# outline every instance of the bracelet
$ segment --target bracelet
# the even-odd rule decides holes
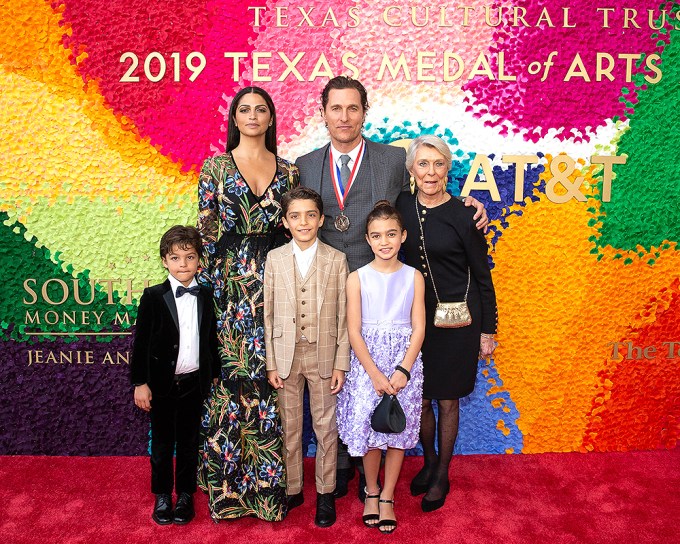
[[[493,334],[481,333],[481,337],[483,338],[492,339],[492,340],[494,339],[494,335]]]
[[[411,376],[410,372],[400,365],[397,365],[395,368],[396,371],[400,371],[401,372],[407,377],[407,381],[410,381],[411,377]]]

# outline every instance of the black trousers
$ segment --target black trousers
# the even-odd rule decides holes
[[[164,396],[153,395],[151,403],[151,468],[152,472],[151,489],[154,494],[171,494],[174,486],[177,494],[184,492],[195,493],[197,486],[197,471],[200,423],[203,397],[200,392],[198,370],[189,374],[177,376],[168,395]],[[176,468],[173,479],[173,455],[176,451]]]

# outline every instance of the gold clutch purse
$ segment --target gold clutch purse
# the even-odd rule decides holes
[[[459,328],[469,326],[472,322],[472,318],[467,303],[467,299],[470,283],[470,270],[468,266],[468,281],[465,296],[463,302],[442,302],[440,301],[425,248],[424,233],[418,208],[418,201],[417,196],[415,197],[416,216],[420,230],[423,251],[437,301],[434,317],[434,326],[442,328]]]
[[[466,301],[461,302],[439,302],[436,307],[434,317],[434,326],[444,328],[458,328],[468,326],[473,322]]]

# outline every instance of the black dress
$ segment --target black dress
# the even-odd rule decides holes
[[[428,399],[457,399],[468,395],[473,391],[476,377],[481,333],[496,333],[497,312],[495,294],[488,262],[486,241],[481,231],[477,229],[472,218],[476,211],[454,198],[434,208],[426,208],[418,203],[416,208],[416,196],[404,192],[398,198],[396,206],[402,215],[408,235],[403,247],[406,263],[421,271],[425,277],[426,330],[422,351],[424,378],[423,396]],[[470,269],[470,284],[467,302],[472,316],[472,325],[456,329],[439,328],[433,325],[434,313],[437,302],[432,282],[433,276],[441,302],[456,302],[464,299]],[[428,273],[418,220],[422,219],[426,250],[432,274]]]

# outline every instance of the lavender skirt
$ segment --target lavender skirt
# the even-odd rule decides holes
[[[422,400],[423,371],[420,353],[411,370],[411,378],[405,388],[397,394],[406,417],[406,429],[397,435],[374,432],[370,424],[370,418],[380,399],[374,389],[370,378],[352,350],[350,358],[350,369],[343,388],[338,395],[337,408],[337,419],[339,436],[346,445],[351,456],[359,457],[365,455],[369,449],[385,449],[389,448],[407,449],[415,447],[418,441]],[[401,362],[408,347],[412,329],[407,326],[395,327],[363,326],[362,334],[371,355],[378,368],[389,378],[393,372],[396,365]]]

